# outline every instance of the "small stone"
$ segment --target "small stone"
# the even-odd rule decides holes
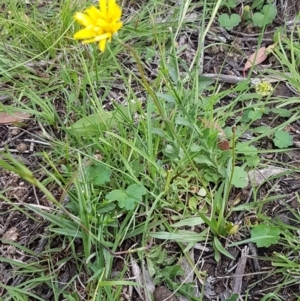
[[[17,150],[21,153],[25,152],[27,149],[27,145],[23,143],[19,143],[21,144],[18,144],[16,148],[17,148]]]
[[[18,128],[13,128],[10,133],[12,136],[15,136],[19,134],[20,133],[20,129]]]
[[[17,241],[19,234],[18,229],[15,227],[13,227],[8,230],[8,231],[4,233],[2,238],[4,239],[2,240],[13,241],[11,242]]]

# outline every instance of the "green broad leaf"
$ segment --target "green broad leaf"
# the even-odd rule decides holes
[[[257,148],[254,146],[244,143],[237,143],[236,146],[236,151],[237,153],[241,153],[247,156],[256,156],[257,154]]]
[[[285,148],[290,146],[293,145],[293,138],[289,133],[282,130],[280,130],[276,132],[273,139],[274,144],[279,148]]]
[[[125,191],[124,190],[116,189],[117,190],[112,190],[111,192],[106,195],[106,199],[112,201],[121,201],[125,200],[127,196]]]
[[[105,183],[110,181],[111,174],[111,170],[106,166],[102,165],[104,164],[97,163],[87,167],[86,171],[88,176],[88,180],[93,184],[99,186],[103,185]]]
[[[109,112],[103,110],[102,112],[98,114],[94,114],[87,116],[84,117],[75,122],[74,124],[67,128],[67,130],[70,134],[85,137],[96,135],[110,128],[114,127],[117,123],[115,119],[113,117],[113,113]]]
[[[280,230],[278,227],[270,226],[266,224],[260,224],[251,229],[251,238],[252,242],[256,243],[257,247],[269,247],[273,244],[277,243],[280,237]]]
[[[137,199],[143,198],[141,197],[147,193],[147,192],[144,186],[139,184],[131,184],[126,190],[127,195],[132,197],[139,198]]]
[[[179,265],[173,265],[171,266],[167,266],[161,271],[162,275],[166,278],[174,278],[178,276],[184,275],[184,272],[181,266]]]
[[[144,165],[143,165],[137,160],[133,160],[135,161],[132,161],[130,165],[132,169],[133,173],[135,176],[139,176],[141,172],[142,173],[144,170]]]
[[[257,12],[253,14],[252,20],[254,25],[261,28],[267,25],[272,23],[275,18],[277,14],[277,10],[275,6],[271,5],[266,5],[262,8],[261,12]]]
[[[202,218],[198,217],[190,217],[192,218],[187,218],[175,223],[172,225],[170,226],[175,227],[192,226],[196,226],[200,225],[204,222]]]
[[[165,94],[158,92],[156,93],[155,93],[157,97],[162,99],[169,103],[176,104],[176,102],[175,98],[171,95]]]
[[[248,175],[246,171],[241,167],[235,165],[232,178],[232,183],[235,187],[239,188],[243,188],[247,186],[248,184]]]
[[[110,212],[115,209],[116,205],[112,203],[105,202],[98,207],[100,208],[97,208],[97,213],[100,214],[106,213]]]
[[[271,128],[268,126],[260,126],[258,127],[253,128],[250,130],[254,133],[256,133],[260,134],[265,133],[269,131],[270,131]]]
[[[182,117],[180,117],[180,116],[175,119],[175,124],[177,125],[181,125],[186,126],[192,129],[193,127],[193,126],[186,118]]]
[[[191,144],[190,151],[193,152],[200,152],[203,148],[203,147],[196,144],[197,143],[192,143],[194,144]]]
[[[290,117],[292,113],[291,111],[283,108],[274,108],[270,110],[272,111],[272,112],[279,115],[281,117]]]
[[[146,51],[145,58],[147,61],[150,61],[155,57],[156,53],[156,49],[153,47],[147,47]]]
[[[228,8],[236,8],[236,0],[223,0],[221,4],[221,6],[224,6]]]
[[[207,156],[203,155],[199,155],[199,156],[194,157],[194,159],[193,159],[196,163],[205,165],[211,167],[215,167],[215,165]]]
[[[261,119],[263,114],[262,110],[250,110],[248,114],[248,118],[253,121],[255,121]]]
[[[221,26],[223,27],[227,30],[231,30],[235,27],[239,25],[241,21],[241,17],[237,14],[231,14],[230,16],[227,14],[222,14],[218,17],[218,21],[220,25]]]
[[[117,189],[112,191],[106,195],[106,199],[112,201],[118,201],[118,204],[120,208],[124,208],[127,210],[133,210],[136,204],[141,202],[142,200],[142,196],[147,192],[143,185],[135,184],[131,184],[126,190],[126,191],[122,189]]]
[[[260,162],[260,158],[259,156],[255,156],[251,157],[250,156],[246,158],[247,166],[251,167],[255,168],[254,167],[258,166],[258,165]]]
[[[242,118],[239,120],[243,123],[248,123],[250,121],[249,114],[249,113],[254,110],[251,109],[245,109],[243,113]]]
[[[216,249],[221,253],[229,258],[234,260],[235,258],[223,247],[221,243],[215,235],[214,237],[213,244],[215,249]]]
[[[265,1],[266,0],[254,0],[251,6],[252,9],[259,9],[257,10],[261,9]]]
[[[285,30],[283,26],[278,26],[280,27],[277,27],[273,35],[273,42],[276,43],[281,41],[282,39],[282,35],[284,35],[284,32]]]
[[[179,230],[173,233],[163,231],[157,232],[149,232],[149,236],[155,238],[163,240],[173,240],[177,242],[188,243],[192,242],[194,243],[206,240],[207,230],[202,231],[204,232],[198,233],[191,231],[181,230]]]
[[[261,12],[263,13],[266,19],[267,24],[271,24],[275,18],[277,14],[277,10],[276,6],[268,4],[269,5],[264,5]]]
[[[252,19],[254,25],[258,27],[262,27],[261,28],[265,26],[266,25],[266,21],[264,15],[262,13],[258,12],[257,12],[253,14]]]
[[[197,210],[198,205],[199,201],[195,196],[193,196],[189,199],[188,204],[189,208],[193,211]]]
[[[235,293],[233,294],[228,298],[224,300],[226,301],[237,301],[239,298],[239,294]]]

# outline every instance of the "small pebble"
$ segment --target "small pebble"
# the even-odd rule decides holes
[[[18,144],[16,148],[17,148],[17,150],[21,153],[25,152],[27,149],[27,145],[23,143],[19,143],[21,144]]]
[[[10,132],[11,135],[14,136],[18,135],[20,133],[20,129],[16,128],[13,128]]]

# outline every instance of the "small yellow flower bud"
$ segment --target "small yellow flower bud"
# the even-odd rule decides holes
[[[249,12],[251,8],[249,7],[251,6],[247,5],[245,6],[244,7],[244,12]]]
[[[255,85],[255,89],[257,93],[263,96],[266,96],[271,95],[272,91],[273,93],[273,88],[271,84],[267,81],[263,81],[259,82],[259,83]]]

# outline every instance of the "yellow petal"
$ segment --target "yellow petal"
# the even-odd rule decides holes
[[[114,10],[115,6],[117,6],[116,1],[114,0],[108,0],[108,4],[107,5],[109,14],[112,10]]]
[[[106,39],[104,39],[100,41],[98,45],[98,46],[100,50],[100,51],[104,52],[105,51],[106,43]]]
[[[121,8],[114,2],[114,5],[111,4],[109,8],[108,15],[109,15],[109,19],[112,20],[119,20],[121,18],[122,12]]]
[[[81,30],[80,30],[74,34],[74,39],[79,40],[84,39],[88,39],[94,37],[95,37],[95,33],[93,29],[89,28],[85,28]]]
[[[100,12],[100,10],[93,6],[90,7],[85,10],[85,12],[88,16],[89,15],[90,18],[93,19],[94,24],[99,18],[103,18],[104,17],[103,13]]]
[[[105,39],[111,38],[112,34],[111,36],[111,33],[106,33],[99,35],[95,37],[95,41],[100,41],[104,39],[107,40]]]
[[[115,33],[116,32],[122,27],[123,23],[121,22],[117,22],[119,23],[115,23],[112,27],[112,32]]]
[[[99,0],[99,4],[100,10],[102,13],[106,15],[107,13],[107,0]]]
[[[97,26],[102,27],[102,28],[105,27],[109,26],[109,23],[104,19],[101,18],[97,20]]]
[[[91,25],[92,21],[90,17],[87,15],[83,13],[77,12],[76,14],[75,12],[74,18],[79,24],[84,26],[86,27],[90,25]]]

